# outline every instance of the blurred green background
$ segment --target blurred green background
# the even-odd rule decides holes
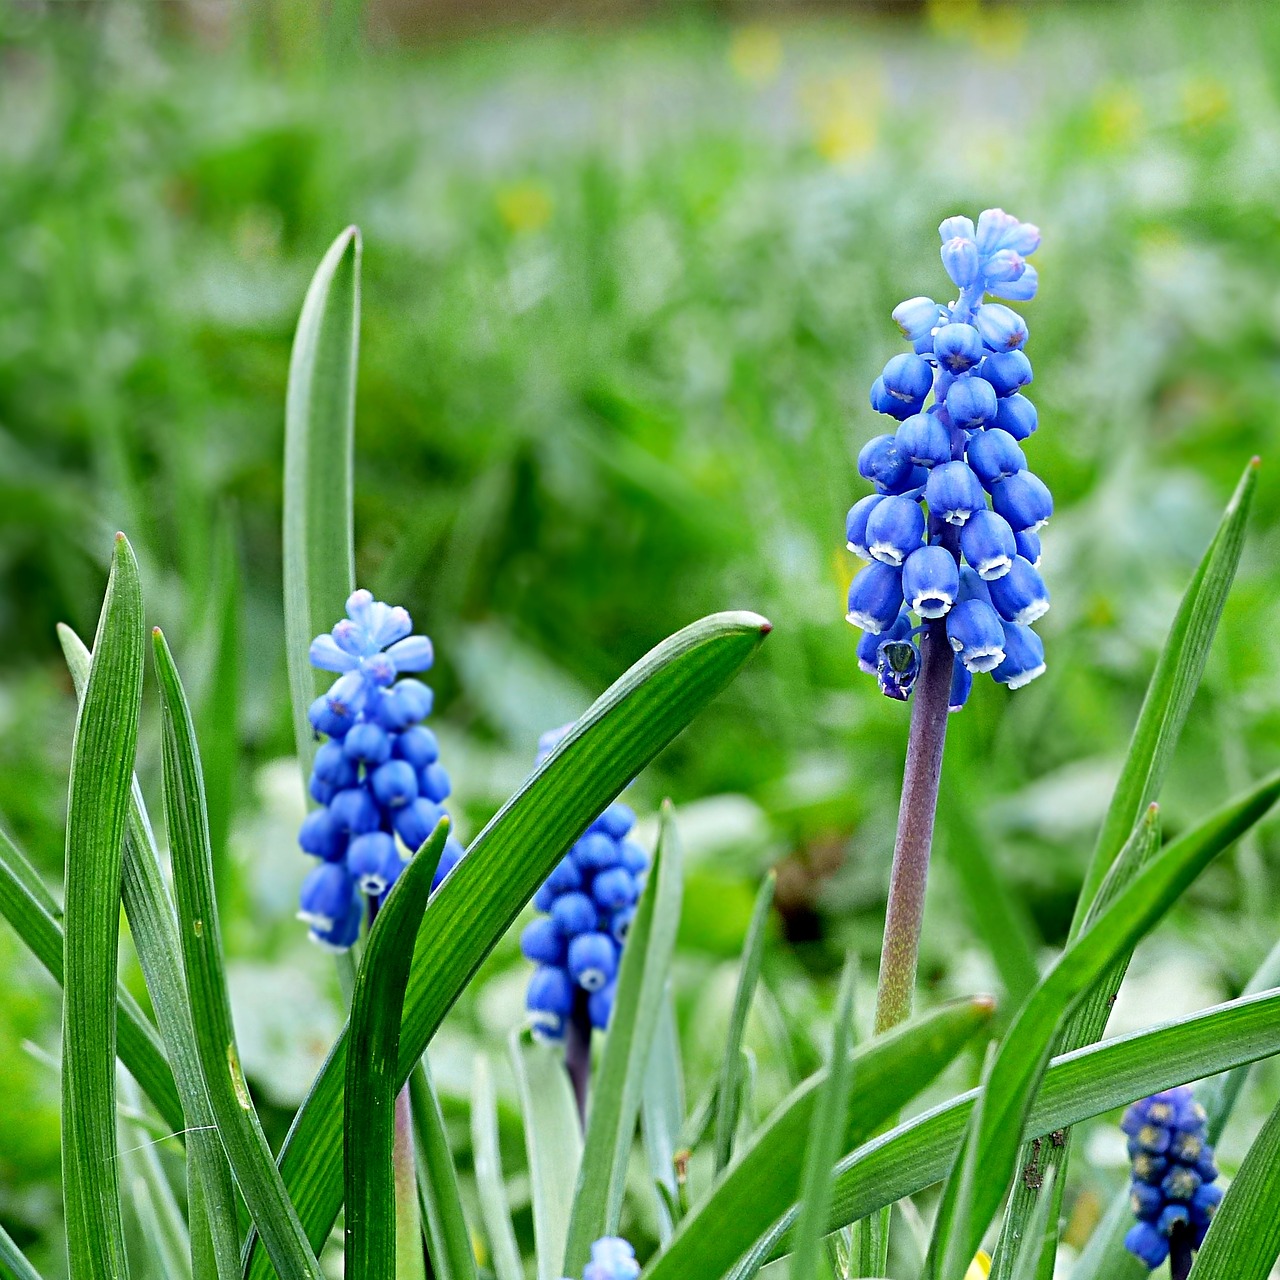
[[[1252,453],[1265,458],[1250,546],[1164,799],[1169,831],[1280,761],[1277,395],[1280,388],[1280,17],[1271,6],[1016,7],[967,1],[808,11],[681,5],[565,13],[346,7],[24,3],[6,2],[0,21],[0,822],[57,883],[74,704],[53,633],[59,619],[92,633],[114,528],[126,529],[142,559],[150,616],[168,632],[198,694],[243,1055],[273,1134],[280,1135],[339,1022],[333,969],[290,916],[305,866],[292,838],[303,805],[285,698],[279,543],[283,398],[292,330],[309,275],[337,231],[354,221],[365,236],[355,515],[360,583],[409,610],[437,644],[437,719],[465,834],[474,834],[529,769],[538,732],[571,718],[654,642],[706,611],[750,607],[776,626],[755,665],[632,789],[642,815],[671,794],[694,860],[681,939],[681,1003],[692,1098],[716,1062],[737,950],[760,873],[779,867],[779,908],[756,1044],[762,1109],[785,1087],[788,1056],[816,1053],[833,970],[852,945],[874,978],[907,715],[857,672],[842,598],[855,562],[843,549],[843,512],[865,491],[852,459],[877,426],[865,389],[900,341],[888,311],[912,293],[946,297],[934,230],[943,216],[999,205],[1042,226],[1041,297],[1026,306],[1042,427],[1027,451],[1059,502],[1045,540],[1049,674],[1014,696],[984,680],[952,727],[922,976],[926,1000],[980,988],[1015,991],[1031,959],[1063,941],[1083,865],[1166,625],[1236,479]],[[1272,825],[1217,866],[1137,958],[1112,1028],[1148,1023],[1235,994],[1280,931],[1280,841]],[[0,926],[0,1222],[58,1275],[57,991]],[[523,968],[510,938],[432,1050],[457,1121],[475,1048],[494,1050],[519,1015]],[[1123,1147],[1099,1127],[1076,1167],[1068,1240],[1079,1240],[1123,1162]],[[996,867],[1022,930],[1018,944],[975,889],[975,859]],[[144,731],[143,782],[155,776],[155,727]],[[627,1227],[641,1244],[651,1226],[640,1203]],[[514,1170],[524,1158],[514,1129],[504,1154]]]

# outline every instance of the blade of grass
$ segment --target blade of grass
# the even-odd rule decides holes
[[[769,871],[757,894],[741,957],[739,976],[730,1018],[718,1089],[714,1147],[715,1171],[718,1175],[730,1162],[739,1116],[739,1073],[740,1049],[762,965],[767,926],[776,888],[776,873]]]
[[[200,1067],[182,965],[182,953],[173,905],[138,779],[134,775],[124,843],[123,899],[131,933],[172,1071],[183,1120],[174,1127],[186,1137],[189,1184],[199,1183],[199,1197],[191,1184],[188,1194],[200,1200],[217,1280],[233,1280],[238,1275],[240,1243],[235,1185],[215,1124]],[[58,635],[78,697],[82,697],[91,662],[90,652],[71,628],[59,625]]]
[[[1059,1220],[1071,1142],[1070,1130],[1054,1141],[1034,1148],[1025,1145],[1019,1156],[1020,1167],[1035,1159],[1046,1183],[1048,1174],[1056,1171],[1052,1192],[1034,1185],[1034,1180],[1018,1179],[1010,1196],[992,1268],[991,1280],[1009,1280],[1007,1269],[1036,1212],[1039,1199],[1054,1197],[1053,1229],[1044,1234],[1040,1257],[1040,1280],[1052,1280],[1057,1254],[1056,1224]],[[1103,1034],[1132,955],[1131,947],[1123,952],[1079,1002],[1054,1039],[1052,1053],[1067,1052],[1098,1041]],[[1116,859],[1085,917],[1084,932],[1091,928],[1100,914],[1146,865],[1159,847],[1161,831],[1158,806],[1152,803]]]
[[[552,1047],[530,1042],[528,1031],[516,1030],[509,1039],[522,1111],[530,1178],[538,1280],[560,1280],[564,1273],[562,1265],[573,1207],[573,1193],[582,1156],[582,1136],[574,1097],[561,1059]]]
[[[405,990],[416,940],[423,922],[432,881],[448,832],[448,820],[442,820],[420,851],[409,861],[375,918],[357,974],[350,1017],[350,1049],[346,1061],[344,1150],[345,1232],[345,1273],[361,1280],[397,1280],[396,1190],[393,1158],[400,1030]]]
[[[666,984],[677,936],[683,893],[682,853],[670,802],[662,806],[659,836],[653,864],[622,954],[615,999],[599,1071],[593,1083],[590,1109],[562,1270],[576,1274],[587,1265],[592,1241],[616,1234],[630,1153],[638,1119],[644,1079],[666,995]]]
[[[837,997],[830,1064],[815,1101],[811,1129],[806,1145],[799,1203],[800,1209],[793,1241],[794,1246],[789,1273],[793,1280],[807,1280],[816,1275],[829,1212],[831,1171],[840,1153],[840,1141],[848,1126],[849,1096],[854,1077],[850,1050],[853,1038],[854,1000],[858,970],[855,958],[851,954],[846,960]]]
[[[972,1179],[950,1178],[937,1215],[931,1261],[931,1275],[962,1275],[1005,1196],[1016,1164],[1018,1143],[1061,1022],[1096,981],[1140,940],[1162,917],[1208,863],[1265,815],[1280,795],[1280,773],[1227,804],[1160,851],[1120,892],[1086,932],[1079,936],[1047,974],[1017,1016],[991,1066],[980,1116],[965,1140],[975,1148]]]
[[[1057,1239],[1057,1229],[1050,1231],[1050,1218],[1059,1200],[1054,1194],[1054,1185],[1057,1180],[1057,1169],[1049,1169],[1043,1185],[1044,1192],[1034,1209],[1020,1243],[1016,1259],[1011,1272],[1011,1280],[1035,1280],[1039,1269],[1041,1252],[1046,1241]]]
[[[1266,1280],[1280,1255],[1280,1104],[1273,1111],[1249,1149],[1212,1222],[1210,1229],[1192,1268],[1190,1280]]]
[[[1254,457],[1246,467],[1215,534],[1180,605],[1149,684],[1125,760],[1084,879],[1071,928],[1072,937],[1079,933],[1087,912],[1110,867],[1146,807],[1159,796],[1167,769],[1201,678],[1207,657],[1242,551],[1248,514],[1256,487],[1260,460]]]
[[[676,1280],[695,1275],[701,1280],[716,1280],[727,1273],[737,1261],[795,1201],[800,1193],[804,1150],[813,1125],[816,1103],[827,1077],[827,1069],[817,1072],[790,1094],[738,1152],[723,1174],[681,1223],[670,1244],[649,1261],[642,1280]],[[995,1008],[990,1000],[980,998],[950,1004],[905,1024],[857,1048],[852,1055],[859,1100],[838,1140],[845,1150],[865,1138],[937,1075],[972,1038],[988,1025]]]
[[[425,1053],[410,1077],[413,1122],[417,1141],[419,1185],[432,1246],[431,1254],[439,1280],[477,1280],[476,1264],[452,1153],[439,1100],[430,1073]]]
[[[675,1224],[674,1206],[679,1207],[679,1193],[675,1167],[677,1146],[684,1120],[684,1088],[679,1036],[669,981],[645,1073],[641,1109],[641,1132],[653,1188],[660,1243],[664,1245],[670,1240]]]
[[[64,936],[60,920],[61,912],[29,862],[9,837],[0,829],[0,913],[11,923],[21,940],[60,986],[63,981]],[[182,1109],[160,1038],[144,1012],[121,984],[116,989],[119,1057],[174,1132],[184,1129]],[[38,898],[29,887],[33,876],[40,886]]]
[[[6,1230],[0,1225],[0,1261],[12,1271],[14,1280],[42,1280],[42,1278],[18,1247]]]
[[[401,1050],[402,1083],[468,980],[575,839],[631,780],[733,678],[771,628],[766,620],[750,613],[726,613],[705,618],[670,637],[629,670],[585,714],[473,842],[466,856],[439,888],[429,910],[440,912],[415,956],[407,998]],[[279,1159],[283,1177],[309,1235],[317,1244],[324,1240],[341,1207],[341,1182],[334,1175],[341,1139],[341,1081],[346,1038],[340,1038],[295,1119]],[[248,1273],[257,1280],[267,1276],[267,1259],[253,1256]]]
[[[471,1132],[475,1174],[482,1217],[489,1245],[490,1261],[497,1280],[524,1280],[524,1273],[512,1223],[502,1169],[495,1093],[488,1058],[477,1054],[472,1077]]]
[[[116,973],[124,839],[141,703],[143,667],[143,602],[136,560],[123,533],[116,538],[108,586],[95,641],[95,655],[76,724],[69,789],[66,841],[66,880],[62,1082],[62,1136],[68,1266],[72,1280],[128,1277],[120,1197],[116,1124]]]
[[[247,1206],[281,1280],[321,1280],[321,1272],[271,1156],[241,1070],[225,976],[198,749],[190,711],[177,669],[161,631],[155,630],[153,648],[162,706],[164,795],[178,911],[179,932],[195,1042],[209,1102],[228,1159]]]
[[[297,751],[305,782],[316,747],[306,710],[320,691],[318,673],[309,666],[309,642],[343,616],[345,602],[354,587],[353,478],[354,411],[359,330],[361,238],[354,225],[343,231],[325,254],[309,286],[299,318],[290,360],[285,419],[283,558],[286,653]]]

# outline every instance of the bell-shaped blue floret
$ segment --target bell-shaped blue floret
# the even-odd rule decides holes
[[[965,323],[950,323],[940,327],[934,335],[933,351],[941,366],[956,375],[966,372],[983,358],[984,348],[981,336],[972,325]]]
[[[947,617],[947,637],[953,651],[972,674],[996,670],[1006,658],[1005,635],[999,616],[989,603],[978,599],[960,600],[951,610]]]
[[[1190,1225],[1190,1214],[1188,1206],[1184,1204],[1169,1204],[1162,1211],[1156,1224],[1158,1230],[1167,1237],[1172,1237],[1174,1230]]]
[[[1014,535],[1017,553],[1038,569],[1041,559],[1041,539],[1036,532],[1029,530],[1021,530]]]
[[[1040,573],[1026,560],[1018,555],[1007,573],[989,582],[992,603],[1003,619],[1028,626],[1046,613],[1050,606],[1049,594]]]
[[[970,695],[973,682],[973,676],[957,655],[953,662],[952,676],[948,704],[948,712],[955,712],[963,709]]]
[[[394,812],[392,821],[395,831],[408,849],[416,852],[428,839],[443,815],[441,807],[421,796]]]
[[[1023,395],[1016,393],[999,400],[994,426],[1006,432],[1019,441],[1026,439],[1036,431],[1038,424],[1038,413],[1033,402]]]
[[[914,403],[924,400],[933,386],[933,368],[928,361],[919,355],[902,353],[892,357],[884,367],[881,377],[886,393],[905,403]]]
[[[308,719],[314,729],[334,739],[341,740],[356,722],[355,713],[348,708],[331,706],[327,695],[320,695],[308,707]]]
[[[408,762],[415,771],[420,771],[439,760],[439,746],[435,734],[424,726],[416,725],[396,735],[393,744],[393,755]]]
[[[1011,622],[1003,622],[1005,658],[993,672],[993,679],[1008,686],[1012,691],[1025,686],[1044,672],[1045,664],[1043,643],[1037,634],[1027,626]]]
[[[330,741],[321,745],[317,750],[313,764],[313,776],[339,790],[356,785],[359,777],[357,764],[345,754],[342,742]]]
[[[623,840],[634,827],[637,821],[635,813],[627,804],[615,800],[592,824],[592,830],[599,830],[616,840]]]
[[[1154,1225],[1148,1222],[1139,1222],[1128,1231],[1124,1239],[1124,1248],[1148,1267],[1154,1270],[1164,1262],[1169,1255],[1169,1242]]]
[[[599,917],[598,911],[592,899],[582,891],[561,894],[554,902],[551,912],[551,917],[560,933],[567,939],[591,932],[597,929]]]
[[[647,852],[637,843],[633,840],[624,840],[621,845],[622,866],[636,876],[641,876],[648,870],[649,860]]]
[[[918,501],[922,495],[924,486],[928,476],[928,469],[924,467],[913,465],[908,473],[896,483],[887,485],[883,484],[877,486],[878,491],[882,494],[888,496],[905,496]]]
[[[592,884],[591,894],[596,904],[602,911],[611,913],[636,902],[639,895],[639,888],[633,875],[625,867],[617,866],[600,872],[595,877]]]
[[[322,781],[313,774],[308,785],[308,794],[319,805],[326,806],[330,803],[337,791],[337,788]]]
[[[975,239],[984,257],[1005,248],[1011,249],[1024,256],[1030,255],[1039,247],[1041,236],[1038,228],[1033,224],[1022,222],[998,207],[982,211],[978,220]]]
[[[930,470],[925,492],[931,517],[956,525],[963,525],[974,511],[986,508],[986,495],[976,475],[964,461],[954,461]]]
[[[899,450],[907,455],[915,466],[928,468],[948,462],[952,457],[951,433],[935,412],[914,415],[902,422],[897,431],[895,437]]]
[[[1174,1164],[1166,1174],[1159,1186],[1168,1200],[1190,1202],[1199,1189],[1202,1181],[1194,1169]]]
[[[866,547],[872,558],[892,566],[900,566],[910,554],[923,544],[925,531],[924,514],[919,504],[906,497],[891,496],[886,498],[871,511],[866,528]]]
[[[346,789],[337,793],[329,805],[329,812],[336,827],[351,837],[378,829],[380,822],[380,817],[376,806],[368,791],[362,787]]]
[[[573,1004],[574,995],[572,982],[565,970],[554,966],[543,966],[536,969],[531,977],[526,995],[526,1006],[535,1036],[543,1040],[557,1041],[563,1038]]]
[[[398,809],[416,799],[419,791],[418,776],[406,760],[394,759],[381,764],[371,775],[370,785],[377,802],[387,809]]]
[[[987,585],[972,567],[962,566],[960,572],[960,587],[957,600],[961,602],[975,598],[990,605],[990,593]]]
[[[590,993],[588,1001],[588,1013],[593,1029],[607,1031],[616,995],[616,979],[599,990]]]
[[[1023,351],[1016,350],[989,354],[976,372],[978,376],[990,383],[997,396],[1003,398],[1014,394],[1033,381],[1033,371],[1029,360]]]
[[[1142,1182],[1130,1182],[1130,1207],[1135,1217],[1141,1220],[1154,1222],[1159,1216],[1164,1206],[1164,1198],[1158,1188]]]
[[[618,1237],[605,1237],[592,1244],[592,1256],[583,1273],[583,1280],[635,1280],[640,1274],[640,1268],[635,1259],[634,1251],[627,1241]]]
[[[858,469],[863,478],[878,485],[890,486],[908,478],[913,470],[912,460],[899,449],[894,435],[885,434],[871,439],[860,450],[858,458]]]
[[[869,396],[871,405],[876,411],[893,417],[900,421],[919,411],[923,404],[923,398],[916,400],[905,400],[890,393],[886,387],[882,378],[877,378],[871,388]]]
[[[614,913],[610,919],[608,931],[620,947],[625,944],[635,917],[635,907],[626,907]]]
[[[1018,281],[1025,272],[1027,265],[1021,254],[1010,248],[1003,248],[982,257],[981,273],[985,285],[996,286]]]
[[[364,918],[364,898],[352,886],[345,915],[328,927],[313,923],[308,932],[309,939],[326,950],[340,953],[349,950],[359,936],[361,925]]]
[[[897,617],[903,602],[901,571],[879,561],[872,561],[854,578],[849,589],[847,621],[877,635],[891,626]]]
[[[924,297],[916,297],[904,301],[893,309],[892,318],[898,325],[904,337],[913,342],[928,335],[940,322],[945,309],[931,299]]]
[[[438,761],[425,767],[417,774],[420,793],[433,803],[440,804],[451,794],[451,782],[447,772]]]
[[[912,622],[908,610],[902,609],[891,627],[879,633],[865,632],[858,641],[857,654],[859,668],[869,674],[876,674],[878,667],[878,653],[880,644],[886,639],[905,639],[912,630]]]
[[[522,954],[530,961],[544,965],[563,966],[567,959],[567,941],[549,917],[541,916],[528,924],[522,932],[520,943]]]
[[[334,820],[328,808],[319,808],[307,814],[299,830],[298,842],[304,852],[331,862],[339,860],[344,856],[349,836]]]
[[[904,564],[902,574],[902,593],[907,606],[923,618],[930,619],[943,617],[955,602],[959,589],[959,568],[952,554],[941,546],[921,547],[910,555]]]
[[[466,849],[456,837],[450,834],[447,838],[435,872],[432,879],[432,892],[437,888],[465,856]]]
[[[298,919],[326,932],[343,921],[348,914],[355,885],[352,875],[342,863],[322,862],[309,872],[300,889]]]
[[[880,688],[884,695],[899,701],[907,701],[920,671],[920,651],[910,639],[891,639],[880,642],[877,652],[877,675]]]
[[[866,560],[872,559],[867,544],[867,527],[870,515],[879,504],[887,499],[878,493],[864,497],[850,509],[846,518],[846,547],[852,552]]]
[[[571,979],[588,992],[600,990],[615,977],[617,969],[617,945],[611,936],[600,932],[588,932],[576,935],[570,940],[568,948],[568,968]]]
[[[1032,472],[1023,470],[994,484],[991,492],[993,508],[1006,519],[1015,532],[1026,530],[1036,531],[1045,524],[1053,512],[1053,499],[1046,485]]]
[[[973,240],[960,236],[956,236],[944,242],[941,248],[941,257],[944,268],[951,279],[962,290],[968,288],[978,281],[980,266],[980,260],[977,247]]]
[[[989,292],[1008,301],[1023,302],[1034,298],[1038,290],[1038,274],[1036,268],[1028,262],[1022,275],[1015,280],[1003,282],[991,282],[988,287]]]
[[[943,220],[939,227],[939,236],[943,244],[954,238],[962,238],[976,241],[976,231],[974,221],[965,215],[952,215]]]
[[[990,429],[976,434],[969,440],[966,452],[966,460],[984,486],[989,490],[1000,481],[1018,473],[1026,468],[1026,457],[1018,443],[1007,433],[998,429]]]
[[[1205,1180],[1196,1191],[1190,1203],[1191,1220],[1206,1225],[1212,1218],[1223,1199],[1223,1192],[1221,1188]]]
[[[344,752],[350,760],[372,767],[380,765],[391,756],[391,741],[386,731],[377,724],[363,722],[354,726],[347,735],[343,743]]]
[[[988,348],[998,352],[1019,349],[1025,345],[1029,335],[1025,321],[1013,310],[998,303],[992,303],[980,307],[975,313],[973,322]]]
[[[956,379],[946,392],[945,401],[946,410],[954,425],[964,431],[978,430],[993,422],[997,416],[998,404],[995,392],[990,383],[972,374],[966,374]]]
[[[1016,555],[1016,537],[1006,521],[996,513],[985,508],[975,512],[960,530],[960,547],[965,559],[983,580],[990,581],[1008,574]]]
[[[572,846],[571,855],[584,872],[598,872],[619,864],[622,856],[619,842],[600,831],[589,831]]]
[[[399,860],[394,838],[386,832],[376,831],[359,836],[352,840],[347,856],[347,867],[362,892],[375,897],[381,895],[391,882],[386,873],[393,855]]]

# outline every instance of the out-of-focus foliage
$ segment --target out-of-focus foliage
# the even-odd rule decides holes
[[[1230,487],[1251,452],[1265,457],[1249,549],[1163,802],[1168,831],[1278,763],[1280,274],[1280,21],[1258,4],[1214,11],[1164,5],[1025,10],[939,3],[893,21],[856,16],[734,26],[676,17],[643,27],[486,35],[424,49],[302,54],[258,27],[179,39],[147,5],[0,12],[0,822],[58,879],[73,703],[52,628],[59,619],[90,630],[113,528],[126,529],[140,555],[150,609],[179,651],[198,707],[213,691],[228,543],[238,556],[243,647],[237,725],[210,719],[243,742],[223,907],[242,1054],[278,1138],[337,1025],[331,972],[290,918],[302,865],[292,844],[302,797],[291,751],[280,607],[280,459],[288,347],[306,279],[338,229],[355,221],[365,233],[356,489],[358,581],[405,606],[437,643],[439,716],[468,836],[524,776],[539,732],[570,718],[647,647],[701,613],[742,606],[768,615],[776,631],[753,667],[640,782],[632,801],[643,814],[674,796],[691,865],[677,969],[690,1074],[708,1081],[717,1063],[757,874],[779,862],[778,902],[793,949],[771,947],[765,984],[801,1027],[816,1016],[794,972],[831,970],[849,946],[874,970],[907,714],[855,677],[855,633],[840,618],[853,559],[842,550],[842,515],[861,491],[852,456],[877,426],[864,391],[899,339],[888,312],[901,297],[941,287],[928,258],[941,217],[1000,204],[1042,226],[1041,297],[1026,307],[1042,425],[1027,453],[1060,502],[1048,531],[1050,674],[1017,695],[984,686],[951,726],[946,785],[1046,944],[1058,945],[1155,652]],[[1116,1018],[1128,1026],[1235,991],[1277,935],[1277,850],[1266,830],[1206,876],[1168,930],[1140,952]],[[57,1235],[57,1080],[21,1043],[56,1053],[57,999],[1,927],[0,1217],[22,1243]],[[445,1108],[465,1091],[472,1046],[493,1044],[518,1017],[522,977],[513,945],[499,952],[436,1044]],[[921,976],[938,996],[997,984],[977,928],[958,909],[944,819]],[[774,1035],[753,1022],[765,1101],[786,1081]],[[1099,1189],[1122,1174],[1123,1152],[1089,1147]]]

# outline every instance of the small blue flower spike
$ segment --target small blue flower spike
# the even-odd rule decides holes
[[[1223,1193],[1215,1184],[1219,1174],[1207,1138],[1206,1115],[1189,1086],[1179,1086],[1134,1103],[1124,1113],[1120,1126],[1127,1136],[1131,1165],[1131,1207],[1137,1222],[1125,1235],[1125,1248],[1152,1270],[1161,1265],[1176,1245],[1191,1250],[1200,1248]]]
[[[605,1031],[612,1009],[614,987],[624,945],[648,869],[648,856],[630,837],[637,818],[629,806],[615,801],[596,819],[544,882],[532,901],[540,915],[524,928],[520,946],[525,957],[537,966],[530,980],[526,1002],[533,1033],[540,1039],[553,1042],[563,1040],[576,1003],[585,1010],[594,1028]],[[556,747],[568,727],[541,735],[536,762],[540,764]]]
[[[847,620],[865,632],[857,648],[858,666],[876,677],[885,696],[908,701],[921,663],[915,636],[938,619],[946,619],[947,636],[956,657],[949,709],[958,711],[969,697],[974,675],[986,672],[1011,689],[1021,688],[1045,670],[1043,643],[1030,628],[1049,608],[1050,599],[1040,572],[1040,530],[1054,511],[1049,488],[1029,470],[1024,444],[1039,426],[1036,408],[1023,392],[1033,381],[1026,321],[1007,303],[1031,300],[1037,290],[1037,272],[1026,260],[1040,245],[1039,230],[998,209],[989,209],[975,221],[963,216],[948,217],[940,226],[942,263],[959,296],[947,305],[921,296],[899,303],[892,315],[913,350],[891,357],[870,391],[871,406],[900,425],[866,442],[858,456],[858,472],[875,490],[852,506],[846,521],[847,548],[869,564],[854,577],[848,592]]]
[[[452,789],[433,733],[419,723],[431,712],[433,698],[429,687],[403,673],[428,671],[434,660],[430,639],[412,633],[412,620],[405,609],[376,601],[368,591],[356,590],[347,601],[347,617],[311,643],[311,665],[339,674],[338,681],[308,709],[311,726],[330,739],[318,748],[308,788],[319,807],[306,815],[297,839],[304,852],[321,860],[302,884],[299,918],[309,925],[311,939],[332,950],[347,950],[358,937],[367,902],[378,904],[446,811],[441,805]],[[434,878],[437,885],[464,854],[460,843],[450,835]]]
[[[623,1239],[615,1237],[605,1237],[592,1244],[592,1256],[583,1273],[582,1280],[636,1280],[641,1270],[631,1245]]]

